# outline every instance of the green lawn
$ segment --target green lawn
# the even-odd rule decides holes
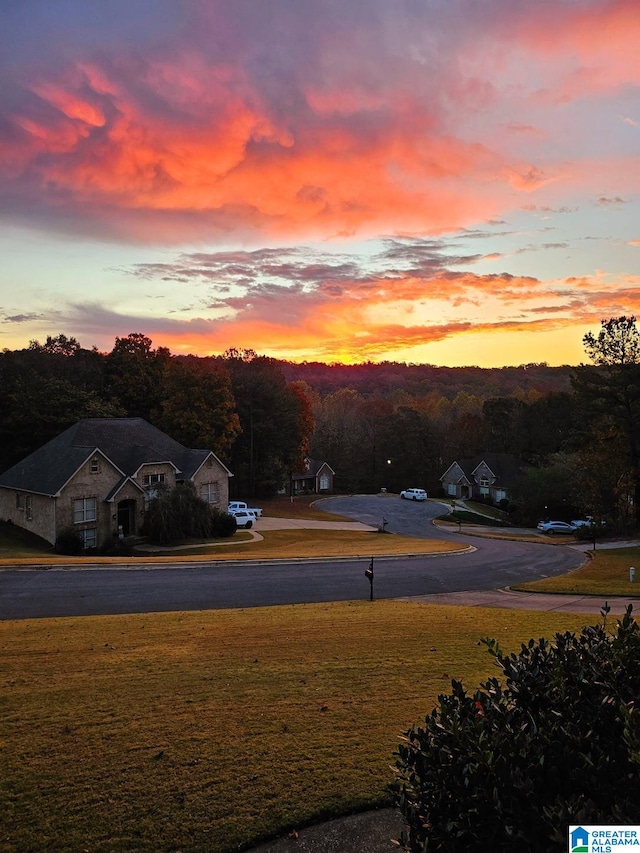
[[[229,852],[294,826],[388,802],[394,752],[401,731],[430,711],[439,692],[448,692],[452,676],[472,687],[493,671],[491,659],[478,640],[487,634],[498,638],[503,648],[517,648],[531,636],[551,636],[556,629],[579,629],[585,617],[556,614],[446,607],[379,601],[221,611],[0,622],[2,713],[0,796],[0,852],[37,851],[109,853],[116,851]]]

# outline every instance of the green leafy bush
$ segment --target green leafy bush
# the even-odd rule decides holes
[[[463,853],[517,853],[549,853],[566,850],[568,824],[636,824],[640,822],[640,632],[630,606],[612,634],[607,633],[606,623],[583,628],[580,634],[556,634],[554,642],[530,640],[517,654],[504,655],[494,640],[484,640],[503,677],[489,679],[470,695],[454,679],[451,694],[442,696],[423,725],[408,730],[397,754],[399,804],[407,827],[400,840],[401,847],[414,853]]]
[[[194,486],[189,480],[176,485],[173,489],[162,491],[150,503],[145,515],[142,531],[153,544],[168,545],[191,539],[208,539],[233,535],[237,523],[225,513],[220,512],[198,497]]]

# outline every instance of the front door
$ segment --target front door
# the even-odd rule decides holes
[[[136,501],[132,499],[128,499],[119,502],[117,508],[117,516],[118,532],[126,536],[131,535],[136,533],[135,515],[136,507]]]

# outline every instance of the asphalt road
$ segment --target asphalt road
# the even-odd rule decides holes
[[[150,565],[115,568],[51,568],[44,570],[0,570],[0,619],[6,619],[229,608],[361,599],[369,597],[369,583],[363,574],[370,560],[317,560],[313,561],[218,562]],[[425,538],[451,538],[462,546],[472,545],[476,551],[450,555],[374,559],[374,592],[376,599],[502,588],[519,581],[560,574],[580,565],[585,557],[573,549],[551,545],[476,538],[444,533],[429,522],[440,511],[432,504],[408,503],[392,497],[366,496],[328,499],[323,507],[378,526],[386,518],[387,530]]]

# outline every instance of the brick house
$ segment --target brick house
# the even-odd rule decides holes
[[[454,461],[440,478],[445,496],[453,498],[484,500],[490,499],[494,503],[511,498],[511,491],[521,474],[524,465],[514,454],[486,452],[470,458]]]
[[[335,474],[334,470],[329,466],[327,462],[314,460],[308,457],[304,459],[304,466],[302,471],[294,473],[292,476],[291,486],[293,494],[313,494],[328,493],[333,491],[333,481]]]
[[[160,488],[171,488],[181,481],[192,481],[200,497],[222,511],[227,509],[231,473],[211,450],[186,448],[141,418],[82,419],[61,434],[0,475],[0,518],[28,530],[53,544],[62,530],[73,529],[79,533],[86,549],[96,547],[120,533],[126,535],[139,533],[145,508]]]

